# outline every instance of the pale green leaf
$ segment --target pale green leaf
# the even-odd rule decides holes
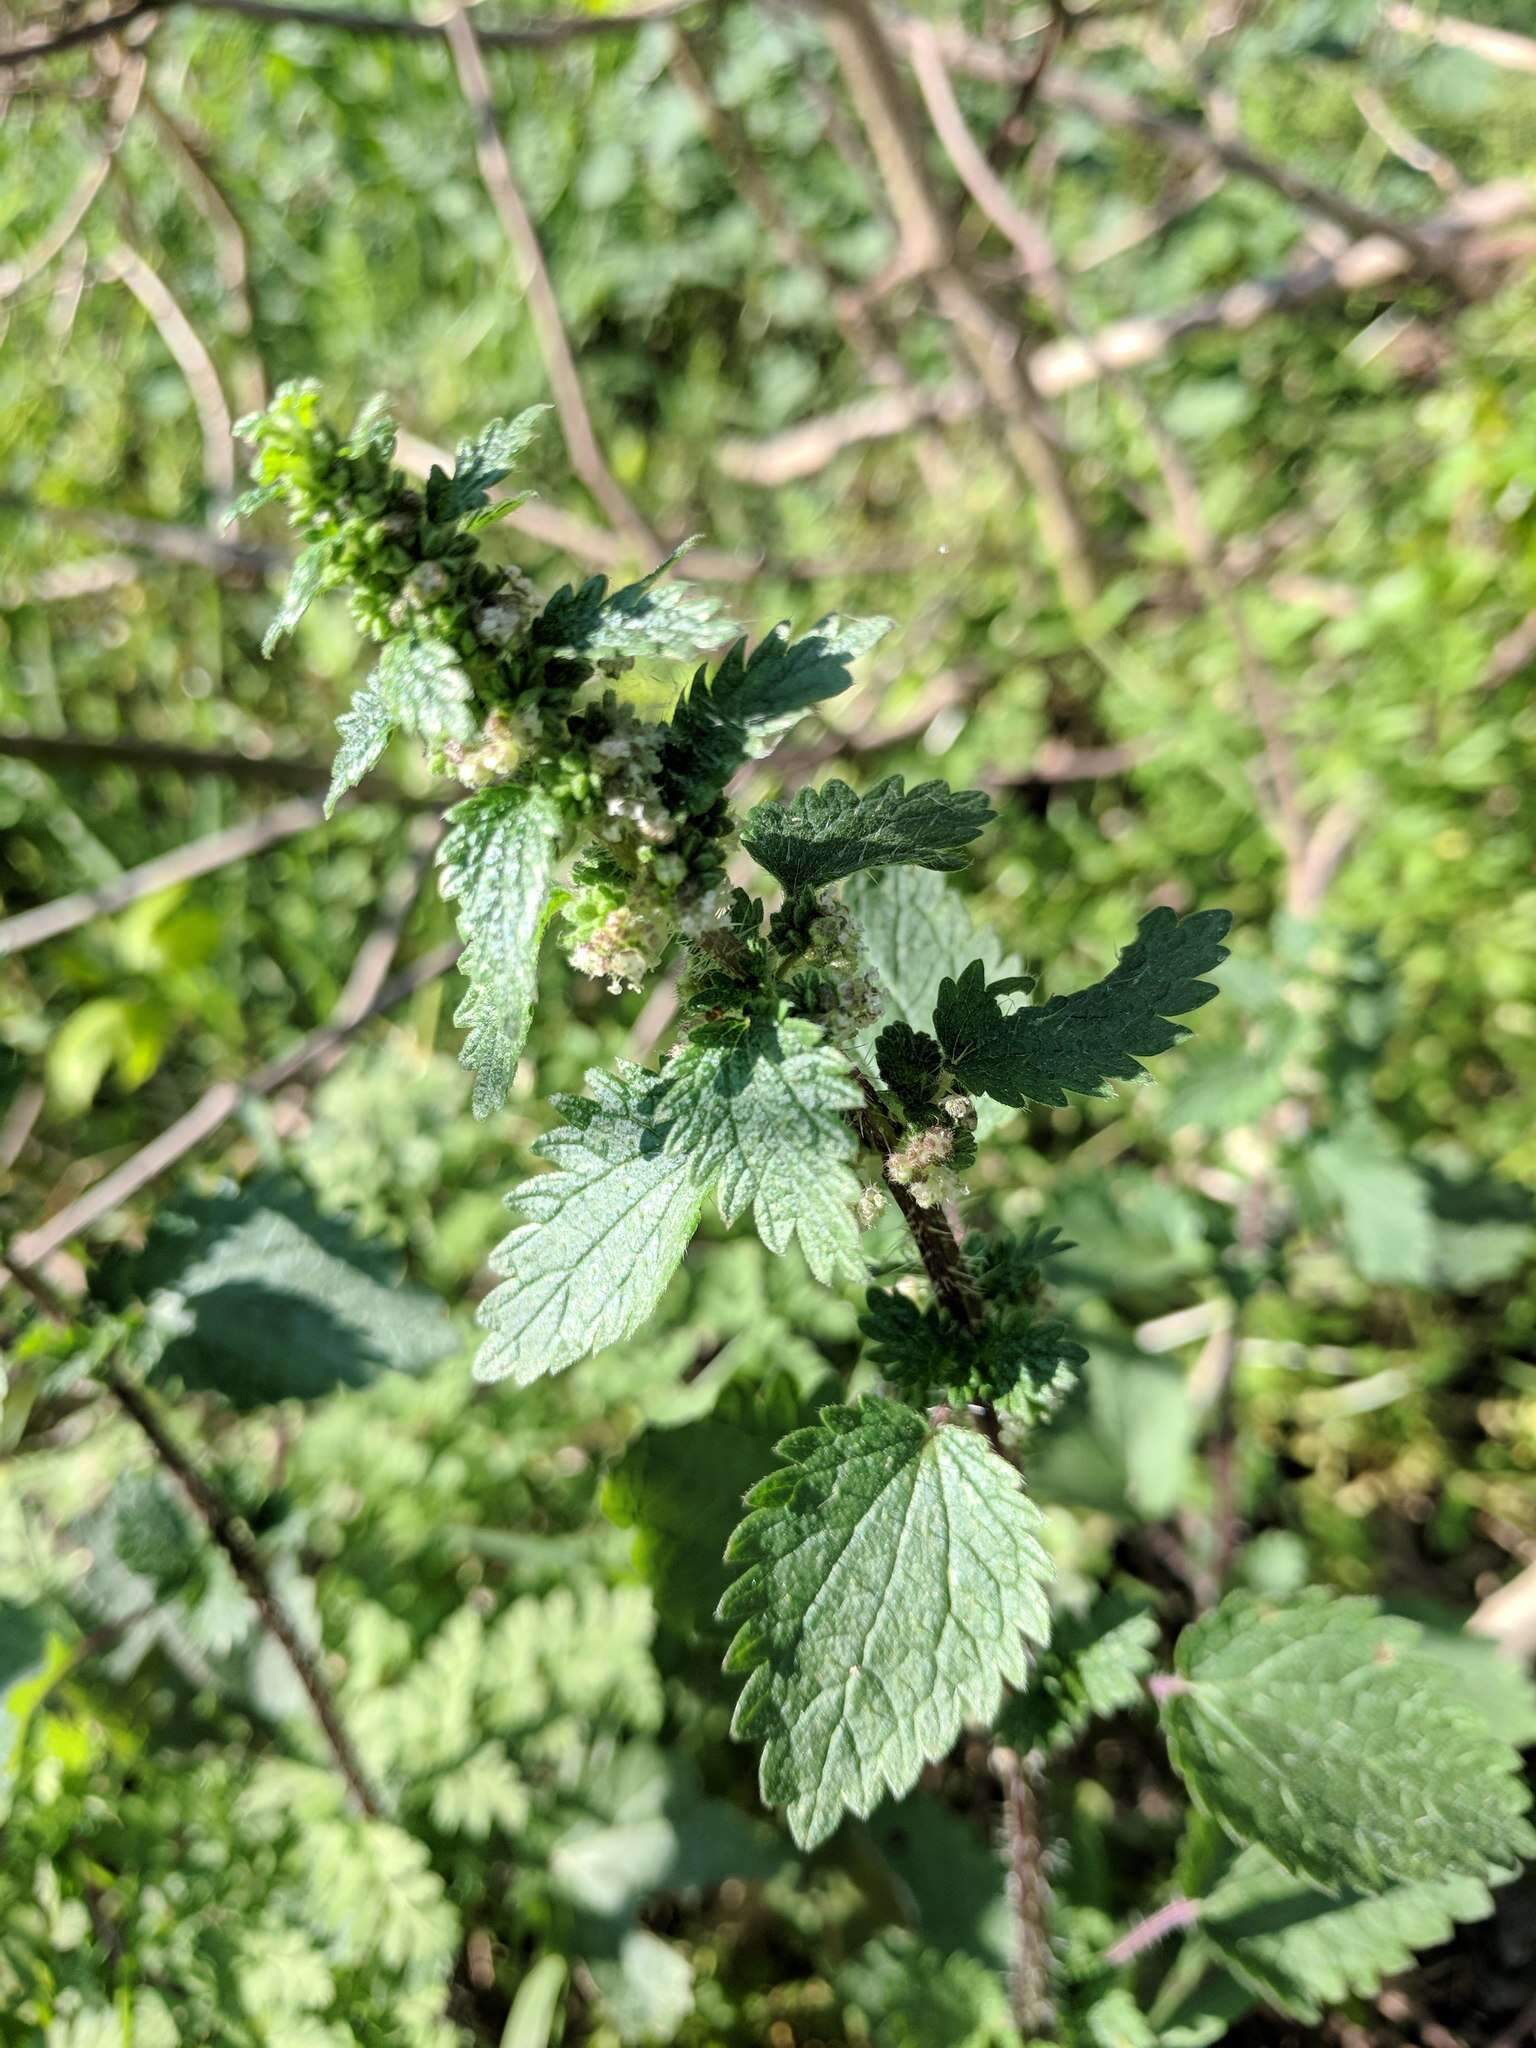
[[[691,1041],[668,1070],[661,1107],[667,1123],[666,1148],[687,1154],[697,1184],[713,1188],[721,1215],[729,1225],[751,1204],[756,1229],[770,1250],[782,1253],[795,1236],[814,1275],[822,1281],[862,1277],[864,1270],[854,1209],[860,1186],[850,1164],[856,1142],[843,1114],[862,1100],[845,1058],[807,1021],[790,1018],[775,1024],[760,1020],[726,1043]]]
[[[496,419],[490,422],[473,441],[460,441],[451,477],[434,464],[428,476],[425,493],[427,515],[431,520],[445,522],[456,520],[488,503],[490,490],[509,474],[515,459],[536,433],[541,417],[551,409],[547,404],[532,406],[511,420]]]
[[[789,890],[824,887],[855,872],[904,863],[942,872],[966,866],[969,856],[962,849],[982,831],[993,815],[985,795],[974,791],[954,792],[937,779],[906,790],[901,776],[888,777],[862,796],[838,779],[818,789],[802,789],[791,803],[764,802],[751,809],[741,830],[742,843],[753,858]]]
[[[490,1263],[502,1282],[480,1305],[478,1319],[489,1334],[474,1368],[478,1377],[529,1382],[632,1334],[648,1319],[687,1248],[704,1200],[685,1153],[664,1150],[656,1109],[666,1084],[656,1076],[625,1063],[613,1077],[594,1070],[586,1076],[594,1099],[558,1097],[555,1103],[571,1121],[540,1139],[533,1149],[556,1169],[515,1189],[508,1202],[526,1217],[497,1248]]]
[[[537,989],[538,944],[546,921],[550,888],[561,832],[561,816],[553,800],[542,792],[502,783],[474,795],[448,813],[451,828],[439,852],[441,894],[454,904],[464,950],[459,964],[470,985],[455,1015],[455,1023],[468,1031],[460,1062],[475,1073],[474,1115],[486,1118],[505,1101],[525,1042]]]
[[[650,1315],[680,1260],[711,1190],[727,1224],[751,1206],[757,1230],[772,1251],[783,1252],[795,1236],[818,1278],[860,1277],[864,1271],[853,1207],[859,1188],[850,1163],[855,1141],[842,1113],[860,1100],[845,1062],[811,1023],[792,1019],[776,1024],[762,1021],[729,1038],[694,1037],[660,1076],[626,1066],[615,1080],[588,1074],[596,1101],[560,1098],[571,1124],[539,1141],[534,1149],[560,1169],[516,1189],[509,1201],[528,1218],[501,1244],[491,1263],[504,1282],[481,1305],[480,1321],[491,1334],[475,1368],[481,1377],[532,1380],[633,1333]]]
[[[361,782],[375,766],[396,729],[396,718],[372,680],[355,693],[349,708],[335,723],[342,742],[333,761],[332,778],[324,803],[325,816],[331,816],[341,796]]]
[[[302,551],[294,562],[280,605],[263,638],[262,654],[269,657],[281,638],[296,628],[313,600],[326,585],[334,551],[333,543],[327,539],[313,543]]]
[[[528,1819],[530,1804],[527,1787],[499,1742],[485,1742],[461,1763],[440,1775],[432,1786],[431,1814],[433,1825],[441,1831],[483,1841],[495,1830],[515,1835]]]
[[[389,1822],[348,1817],[317,1822],[307,1827],[302,1846],[310,1922],[327,1939],[337,1960],[353,1965],[381,1964],[414,1985],[444,1982],[460,1937],[459,1919],[423,1845]]]
[[[1201,1904],[1200,1940],[1217,1951],[1228,1968],[1267,2003],[1293,2018],[1317,2024],[1330,2008],[1353,1996],[1371,1998],[1386,1978],[1410,1967],[1419,1952],[1449,1939],[1457,1924],[1486,1918],[1493,1904],[1484,1882],[1468,1875],[1452,1875],[1394,1887],[1375,1895],[1349,1892],[1331,1896],[1296,1879],[1262,1848],[1248,1847]]]
[[[895,869],[854,875],[841,894],[861,927],[870,966],[878,976],[886,998],[882,1023],[901,1022],[922,1033],[930,1029],[940,987],[946,976],[958,975],[967,961],[980,959],[989,980],[1018,976],[1022,962],[1005,952],[990,929],[975,927],[964,897],[936,871],[901,865]],[[1006,1120],[1007,1109],[984,1098],[977,1105],[977,1137],[982,1140]],[[878,1068],[874,1047],[878,1026],[860,1045],[865,1058]],[[1004,998],[1004,1008],[1016,1006],[1022,997]]]
[[[564,586],[550,599],[529,633],[531,642],[595,661],[616,657],[689,657],[718,645],[740,631],[715,599],[682,582],[662,582],[666,572],[689,551],[690,543],[676,549],[643,579],[609,593],[605,576],[593,576],[578,587]]]
[[[1420,1651],[1414,1624],[1380,1614],[1374,1602],[1311,1589],[1279,1601],[1235,1593],[1181,1635],[1176,1654],[1178,1678],[1167,1683],[1160,1704],[1172,1759],[1196,1805],[1241,1843],[1257,1843],[1295,1874],[1328,1891],[1380,1892],[1395,1884],[1453,1877],[1496,1878],[1536,1849],[1517,1752],[1495,1735],[1447,1666]]]
[[[939,1427],[895,1402],[867,1400],[858,1408],[828,1408],[817,1426],[792,1434],[778,1447],[786,1465],[758,1484],[729,1547],[728,1561],[746,1568],[721,1601],[720,1619],[737,1626],[726,1668],[749,1674],[732,1722],[736,1737],[763,1743],[760,1778],[764,1801],[785,1807],[792,1835],[806,1849],[826,1839],[846,1811],[867,1816],[882,1798],[909,1790],[925,1763],[946,1753],[967,1721],[991,1722],[1006,1683],[1023,1684],[1028,1670],[1026,1639],[1046,1640],[1050,1618],[1043,1590],[1050,1567],[1038,1540],[1039,1516],[1014,1471],[974,1432],[952,1425]]]
[[[369,682],[395,723],[433,744],[448,739],[467,741],[474,735],[475,725],[470,681],[454,649],[440,639],[399,637],[388,642]]]

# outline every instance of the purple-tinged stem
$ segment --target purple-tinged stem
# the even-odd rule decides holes
[[[1132,1928],[1105,1952],[1104,1961],[1114,1967],[1125,1965],[1172,1934],[1187,1929],[1198,1921],[1202,1907],[1201,1901],[1176,1896]]]

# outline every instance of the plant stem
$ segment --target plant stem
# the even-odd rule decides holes
[[[1201,1914],[1201,1901],[1178,1897],[1169,1901],[1134,1926],[1104,1953],[1104,1961],[1114,1967],[1122,1967],[1170,1935],[1193,1926]]]
[[[1050,1946],[1049,1933],[1050,1886],[1045,1867],[1045,1831],[1042,1823],[1041,1800],[1043,1781],[1037,1754],[1021,1756],[1003,1749],[993,1755],[1003,1786],[1003,1823],[1008,1895],[1012,1918],[1013,1948],[1010,1991],[1014,2022],[1026,2039],[1042,2035],[1052,2026],[1054,2016],[1049,1995]]]
[[[851,1120],[862,1144],[881,1158],[883,1178],[910,1231],[936,1299],[967,1331],[978,1332],[982,1323],[982,1302],[954,1231],[942,1209],[921,1207],[907,1187],[891,1179],[888,1166],[899,1135],[871,1080],[856,1066],[853,1072],[865,1100],[865,1108],[851,1112]]]
[[[318,1665],[272,1586],[261,1559],[238,1520],[166,1430],[144,1389],[110,1360],[99,1369],[99,1376],[149,1443],[160,1463],[173,1475],[213,1542],[222,1550],[256,1608],[265,1630],[282,1648],[311,1703],[337,1767],[359,1809],[370,1818],[380,1818],[384,1811]]]

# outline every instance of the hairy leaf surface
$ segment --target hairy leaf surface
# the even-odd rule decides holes
[[[349,708],[335,723],[342,742],[334,759],[331,781],[324,805],[325,815],[330,818],[341,796],[361,782],[376,764],[396,729],[395,717],[372,681],[357,689]]]
[[[901,776],[890,776],[862,796],[838,779],[818,789],[803,789],[790,804],[764,802],[751,809],[740,834],[748,852],[789,890],[822,887],[858,871],[901,863],[942,871],[961,868],[970,857],[961,850],[982,831],[993,815],[985,795],[975,791],[954,792],[937,779],[906,790]]]
[[[716,599],[683,582],[663,583],[664,574],[689,551],[687,545],[678,548],[643,579],[609,593],[607,579],[597,574],[576,587],[565,585],[551,597],[533,631],[535,640],[594,661],[606,658],[646,656],[684,658],[720,644],[739,630]]]
[[[334,544],[328,539],[315,542],[303,549],[294,562],[278,609],[267,629],[262,642],[262,655],[269,656],[283,637],[295,630],[314,599],[325,586],[334,553]]]
[[[526,1217],[497,1248],[490,1262],[502,1281],[481,1304],[477,1318],[489,1334],[476,1362],[477,1377],[528,1382],[631,1334],[647,1320],[686,1250],[704,1200],[685,1152],[664,1150],[656,1112],[666,1085],[655,1075],[623,1062],[614,1076],[593,1069],[586,1077],[593,1099],[556,1097],[556,1105],[570,1121],[539,1140],[533,1150],[556,1168],[520,1186],[507,1200]]]
[[[1240,1843],[1258,1843],[1293,1873],[1328,1891],[1380,1892],[1395,1884],[1459,1876],[1493,1880],[1536,1848],[1516,1752],[1463,1697],[1450,1668],[1417,1650],[1417,1627],[1380,1614],[1374,1602],[1311,1589],[1279,1601],[1235,1593],[1181,1636],[1175,1656],[1181,1684],[1160,1703],[1172,1759],[1196,1803]]]
[[[814,1275],[821,1280],[862,1277],[864,1266],[853,1208],[860,1186],[850,1164],[855,1142],[843,1114],[862,1100],[845,1059],[814,1025],[791,1017],[776,1024],[761,1021],[725,1044],[692,1041],[669,1071],[665,1107],[668,1150],[686,1152],[698,1184],[713,1188],[722,1218],[732,1224],[750,1203],[757,1230],[771,1251],[782,1252],[796,1236]]]
[[[1090,1723],[1126,1709],[1145,1697],[1143,1683],[1154,1662],[1158,1629],[1155,1614],[1118,1594],[1101,1597],[1085,1616],[1057,1616],[1049,1649],[1040,1657],[1027,1691],[1009,1700],[999,1727],[1004,1740],[1022,1751],[1066,1748],[1085,1732]]]
[[[1269,2004],[1295,2019],[1317,2024],[1332,2007],[1353,1996],[1371,1998],[1385,1978],[1409,1967],[1419,1952],[1449,1939],[1457,1924],[1486,1918],[1493,1904],[1485,1884],[1474,1876],[1454,1875],[1392,1887],[1376,1895],[1347,1892],[1331,1897],[1296,1878],[1261,1847],[1246,1848],[1202,1904],[1199,1938],[1217,1951],[1229,1969]]]
[[[1147,1078],[1138,1057],[1163,1053],[1190,1033],[1170,1018],[1202,1006],[1218,993],[1214,985],[1198,979],[1227,957],[1220,941],[1232,922],[1227,911],[1198,912],[1180,919],[1171,909],[1157,908],[1142,919],[1136,939],[1105,980],[1070,995],[1008,1013],[1000,999],[1021,988],[1013,976],[990,982],[983,961],[974,959],[958,979],[946,979],[939,991],[932,1024],[954,1074],[963,1087],[1017,1107],[1030,1100],[1063,1107],[1068,1091],[1105,1096],[1112,1079],[1135,1081]]]
[[[892,621],[879,617],[860,620],[827,615],[798,640],[791,640],[787,623],[774,628],[748,655],[744,639],[732,646],[711,679],[702,668],[672,719],[664,754],[666,773],[687,809],[707,804],[743,760],[804,711],[849,687],[851,662],[870,650],[890,628]]]
[[[453,1021],[467,1032],[460,1063],[476,1073],[473,1113],[482,1119],[501,1106],[511,1085],[527,1034],[537,989],[537,961],[561,830],[559,807],[543,792],[504,784],[485,789],[449,812],[451,828],[440,849],[441,891],[456,907],[458,928],[466,946],[459,963],[470,984]]]
[[[778,1446],[786,1465],[763,1480],[748,1498],[750,1512],[731,1540],[727,1560],[746,1568],[721,1601],[720,1619],[737,1626],[726,1668],[749,1674],[732,1722],[736,1737],[763,1743],[760,1778],[764,1801],[786,1807],[791,1832],[803,1848],[824,1841],[846,1811],[867,1816],[883,1797],[907,1791],[925,1763],[946,1753],[966,1721],[993,1718],[1005,1683],[1022,1684],[1028,1669],[1026,1638],[1043,1642],[1050,1629],[1044,1589],[1050,1567],[1038,1540],[1039,1516],[1014,1473],[977,1434],[954,1426],[933,1428],[924,1416],[893,1402],[869,1399],[856,1408],[828,1408],[815,1427],[794,1433]]]
[[[395,723],[432,743],[448,738],[464,741],[472,737],[475,728],[470,681],[454,649],[439,638],[396,638],[387,644],[370,681]]]
[[[460,442],[456,451],[453,474],[449,476],[433,464],[425,488],[427,516],[434,521],[453,521],[488,504],[490,489],[509,474],[518,454],[531,440],[549,406],[542,404],[528,408],[511,420],[492,420],[475,439]]]

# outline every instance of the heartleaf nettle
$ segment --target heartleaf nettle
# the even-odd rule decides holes
[[[889,622],[824,618],[799,639],[778,625],[750,648],[712,602],[665,578],[677,556],[615,592],[599,576],[542,601],[523,572],[487,557],[482,536],[535,418],[495,423],[417,491],[391,465],[394,429],[376,404],[343,440],[302,385],[243,427],[258,449],[252,506],[280,499],[307,542],[273,633],[291,632],[320,591],[343,584],[380,660],[341,721],[333,798],[371,771],[397,732],[424,741],[431,767],[464,785],[441,846],[442,883],[464,939],[462,1025],[477,1115],[491,1115],[512,1085],[538,990],[540,938],[558,911],[572,965],[619,988],[640,988],[676,948],[676,1040],[655,1065],[595,1069],[533,1151],[547,1166],[512,1193],[515,1226],[491,1257],[499,1283],[481,1304],[480,1377],[530,1383],[642,1330],[711,1204],[726,1227],[747,1218],[770,1253],[797,1251],[818,1283],[864,1292],[855,1398],[830,1405],[790,1373],[693,1409],[685,1427],[631,1447],[608,1487],[613,1517],[636,1532],[636,1563],[691,1650],[732,1635],[724,1669],[743,1678],[733,1732],[761,1746],[760,1789],[803,1849],[914,1785],[971,1724],[990,1728],[999,1772],[1021,1786],[1046,1758],[1063,1765],[1095,1719],[1158,1705],[1209,1853],[1185,1855],[1205,1894],[1177,1904],[1190,1941],[1170,1994],[1240,2007],[1250,1992],[1305,2017],[1486,1907],[1486,1891],[1535,1846],[1511,1747],[1406,1624],[1318,1591],[1275,1602],[1233,1594],[1183,1633],[1173,1674],[1153,1675],[1162,1623],[1144,1597],[1116,1592],[1052,1624],[1044,1519],[1020,1476],[1034,1432],[1066,1429],[1089,1352],[1049,1305],[1051,1263],[1071,1249],[1051,1225],[962,1239],[954,1214],[981,1144],[1012,1109],[1110,1093],[1188,1035],[1180,1019],[1213,999],[1228,913],[1154,908],[1103,979],[1050,999],[945,886],[992,815],[983,794],[892,777],[861,793],[837,779],[734,815],[727,785],[802,714],[841,691]],[[523,1793],[494,1751],[436,1812],[439,1827],[470,1828],[482,1806],[515,1811]],[[1085,1963],[1101,2034],[1151,2040],[1150,2022],[1108,1955]],[[688,663],[669,716],[652,717],[620,687],[633,660]],[[868,1256],[866,1232],[889,1201],[909,1233],[907,1254]],[[734,837],[742,875],[755,863],[761,892],[725,882]]]

